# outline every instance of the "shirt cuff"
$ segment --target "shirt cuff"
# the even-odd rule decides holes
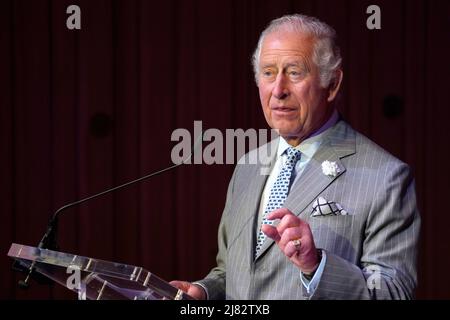
[[[196,285],[197,285],[201,287],[205,291],[206,299],[207,300],[209,300],[208,290],[207,289],[202,283],[198,282],[194,282],[191,284]]]
[[[319,283],[325,266],[326,260],[326,253],[324,250],[320,250],[322,251],[322,258],[317,269],[314,274],[313,278],[309,281],[304,275],[302,271],[301,274],[301,281],[303,285],[306,289],[308,294],[311,295],[313,294]]]

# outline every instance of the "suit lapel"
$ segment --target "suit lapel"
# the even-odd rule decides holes
[[[245,176],[245,180],[248,181],[247,190],[246,192],[242,192],[236,206],[236,211],[240,213],[237,217],[237,221],[235,222],[236,230],[235,237],[239,238],[241,234],[245,234],[246,240],[242,242],[244,252],[248,252],[248,257],[250,257],[250,261],[253,261],[254,247],[254,233],[255,219],[257,219],[262,193],[269,174],[275,162],[278,147],[279,137],[270,142],[269,152],[261,152],[257,162],[253,164],[241,164],[247,167]]]
[[[298,181],[293,185],[289,195],[284,205],[287,208],[297,216],[311,203],[315,200],[320,193],[343,174],[346,170],[340,159],[332,149],[328,148],[321,148],[311,160],[308,164]],[[322,171],[322,163],[327,160],[336,163],[339,169],[339,174],[334,177],[325,175]]]
[[[291,189],[283,207],[287,208],[297,216],[301,214],[305,209],[310,204],[316,199],[319,194],[343,174],[347,170],[340,159],[355,153],[355,135],[353,130],[344,122],[340,120],[327,136],[325,140],[312,158],[308,163],[303,172]],[[334,177],[325,175],[322,171],[322,162],[327,160],[336,163],[340,170],[339,174]],[[256,258],[257,259],[268,249],[273,245],[274,241],[270,238],[266,238],[264,243]]]

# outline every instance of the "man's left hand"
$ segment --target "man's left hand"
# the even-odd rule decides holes
[[[276,227],[265,224],[262,225],[262,231],[269,237],[273,239],[285,255],[305,274],[310,274],[314,272],[320,263],[313,237],[309,224],[301,219],[285,208],[280,208],[270,213],[266,218],[270,220],[280,219],[280,223]]]

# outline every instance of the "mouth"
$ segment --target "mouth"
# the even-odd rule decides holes
[[[296,112],[297,110],[297,108],[285,106],[271,106],[271,112],[277,115],[288,115]]]

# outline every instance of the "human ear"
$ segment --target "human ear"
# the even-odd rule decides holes
[[[343,79],[343,71],[340,69],[338,69],[335,73],[334,77],[331,82],[328,88],[328,95],[327,100],[328,102],[332,102],[336,97]]]

